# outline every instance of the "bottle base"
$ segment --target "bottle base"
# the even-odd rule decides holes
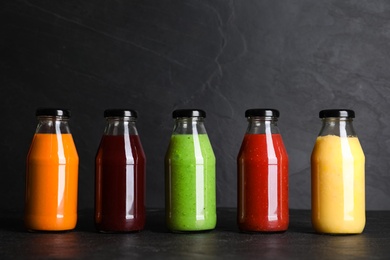
[[[356,232],[348,233],[342,232],[344,233],[339,233],[323,232],[315,231],[315,233],[321,235],[336,236],[354,236],[364,233],[362,232]]]
[[[203,233],[208,233],[214,230],[215,229],[207,229],[205,230],[170,230],[170,232],[178,234],[188,234]]]
[[[65,232],[70,231],[75,229],[77,224],[77,214],[73,214],[64,218],[60,218],[50,215],[49,216],[43,215],[26,215],[24,221],[24,225],[26,230],[33,232],[50,232],[48,233],[57,232]]]
[[[240,232],[242,233],[251,234],[279,234],[284,233],[288,230],[269,230],[271,231],[263,230],[241,230],[240,228]]]
[[[98,232],[104,234],[123,234],[140,233],[142,230],[143,229],[139,230],[103,230],[97,229]]]
[[[64,233],[68,233],[73,231],[74,229],[58,230],[43,230],[31,229],[27,228],[27,232],[32,233],[45,233],[49,234],[50,232],[50,234],[59,233],[59,234]]]
[[[356,235],[360,234],[364,231],[365,223],[358,223],[358,224],[351,222],[346,222],[348,221],[341,222],[341,221],[336,225],[330,225],[333,223],[325,222],[324,223],[318,222],[314,222],[312,219],[312,227],[315,233],[320,234],[328,235],[341,236]]]

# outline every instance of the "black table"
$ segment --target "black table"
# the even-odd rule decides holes
[[[93,223],[92,211],[83,211],[79,213],[78,225],[74,231],[58,233],[31,233],[24,231],[21,215],[10,212],[6,213],[2,212],[0,230],[0,259],[19,258],[64,258],[117,259],[126,258],[163,259],[170,258],[183,259],[192,258],[213,259],[217,258],[244,259],[376,259],[390,259],[390,211],[367,211],[367,223],[363,234],[336,236],[315,234],[311,228],[310,211],[298,210],[290,210],[290,225],[289,230],[283,233],[265,234],[248,234],[239,232],[236,225],[236,209],[224,209],[218,209],[218,221],[217,228],[213,231],[203,233],[183,234],[176,234],[168,232],[164,223],[164,213],[163,209],[148,210],[146,227],[144,231],[138,233],[120,234],[103,234],[95,231]]]

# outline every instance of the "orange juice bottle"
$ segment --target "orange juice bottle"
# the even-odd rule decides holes
[[[311,158],[312,210],[312,224],[315,231],[319,233],[336,234],[358,234],[362,232],[365,226],[365,157],[361,145],[352,125],[352,121],[355,115],[353,110],[339,109],[333,109],[329,110],[322,110],[319,115],[323,122],[323,126],[314,146]]]
[[[77,221],[77,200],[78,178],[78,168],[79,160],[75,145],[69,127],[68,122],[70,115],[70,111],[65,109],[42,108],[37,110],[36,114],[38,121],[38,125],[27,156],[26,175],[25,214],[24,215],[25,225],[28,230],[35,231],[62,231],[74,229]]]

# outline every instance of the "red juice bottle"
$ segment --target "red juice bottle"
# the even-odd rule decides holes
[[[279,111],[274,109],[251,109],[246,111],[245,115],[248,119],[248,127],[237,158],[238,184],[238,212],[237,217],[239,229],[244,232],[279,232],[287,230],[289,222],[288,193],[288,156],[276,123],[279,116]]]
[[[98,231],[103,232],[126,232],[139,231],[143,229],[145,224],[145,185],[146,163],[145,155],[137,131],[135,123],[137,116],[136,111],[127,109],[110,109],[103,112],[106,119],[106,125],[96,157],[95,166],[95,224]]]

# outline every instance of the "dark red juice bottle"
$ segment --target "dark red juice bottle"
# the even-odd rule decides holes
[[[240,230],[246,232],[278,232],[287,230],[289,222],[288,193],[288,156],[276,123],[279,113],[276,109],[251,109],[246,111],[245,115],[248,119],[249,124],[237,158],[238,184],[238,225]]]
[[[145,156],[135,124],[137,116],[136,111],[125,109],[111,109],[105,111],[106,125],[96,157],[95,166],[95,222],[97,230],[103,232],[126,232],[139,231],[143,229],[145,224],[145,185],[146,161]]]

